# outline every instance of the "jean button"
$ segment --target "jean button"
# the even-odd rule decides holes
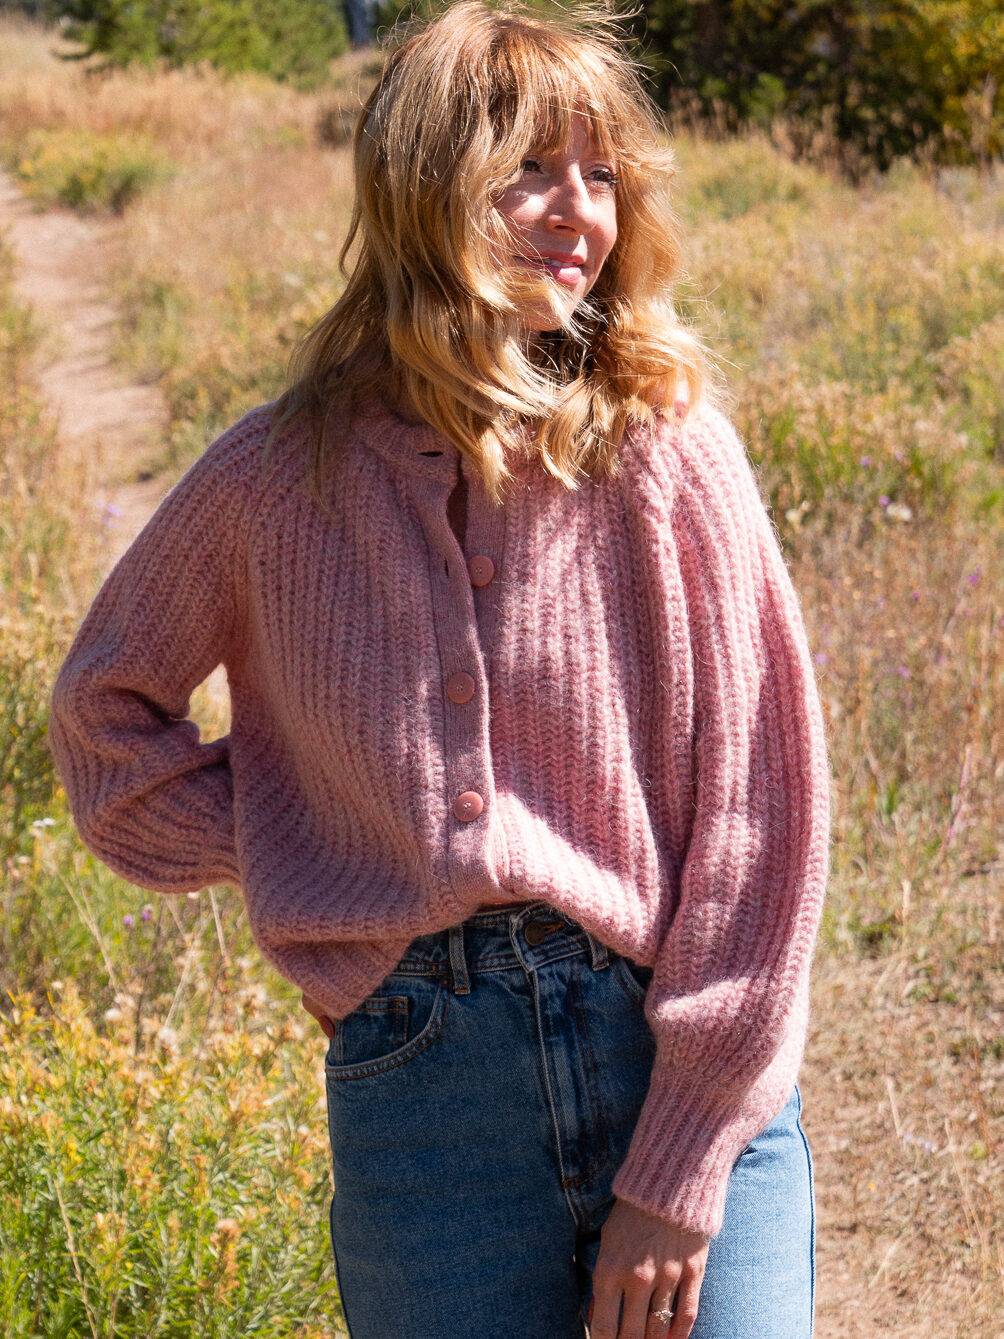
[[[532,921],[524,928],[524,938],[530,947],[538,947],[548,935],[561,928],[563,922],[550,923],[546,924],[538,921]]]

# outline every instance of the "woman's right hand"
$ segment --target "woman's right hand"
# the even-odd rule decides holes
[[[334,1035],[334,1025],[332,1020],[324,1011],[322,1006],[304,993],[301,997],[302,1007],[318,1021],[326,1037],[330,1040]]]

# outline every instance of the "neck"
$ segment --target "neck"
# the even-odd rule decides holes
[[[399,417],[409,424],[418,425],[427,422],[420,414],[407,390],[402,387],[395,390],[388,390],[386,398],[388,406]]]

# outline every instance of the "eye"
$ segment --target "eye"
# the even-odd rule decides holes
[[[526,158],[521,165],[521,174],[540,172],[542,169],[540,160],[535,158]]]
[[[619,179],[616,173],[612,168],[605,166],[600,166],[593,169],[589,174],[589,180],[594,183],[600,186],[614,190],[619,183]]]

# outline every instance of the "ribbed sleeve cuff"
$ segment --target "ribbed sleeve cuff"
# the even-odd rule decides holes
[[[728,1179],[733,1164],[745,1141],[737,1128],[745,1122],[732,1120],[720,1110],[709,1111],[682,1102],[678,1088],[653,1080],[635,1130],[627,1157],[615,1177],[612,1188],[616,1196],[692,1232],[714,1237],[722,1227]]]
[[[713,1238],[722,1228],[728,1183],[735,1162],[749,1143],[778,1115],[789,1098],[797,1076],[804,1029],[793,1029],[771,1063],[746,1087],[732,1087],[731,1100],[712,1084],[701,1084],[701,1073],[695,1073],[687,1087],[682,1086],[677,1067],[655,1068],[628,1153],[613,1182],[613,1194],[689,1231]]]

